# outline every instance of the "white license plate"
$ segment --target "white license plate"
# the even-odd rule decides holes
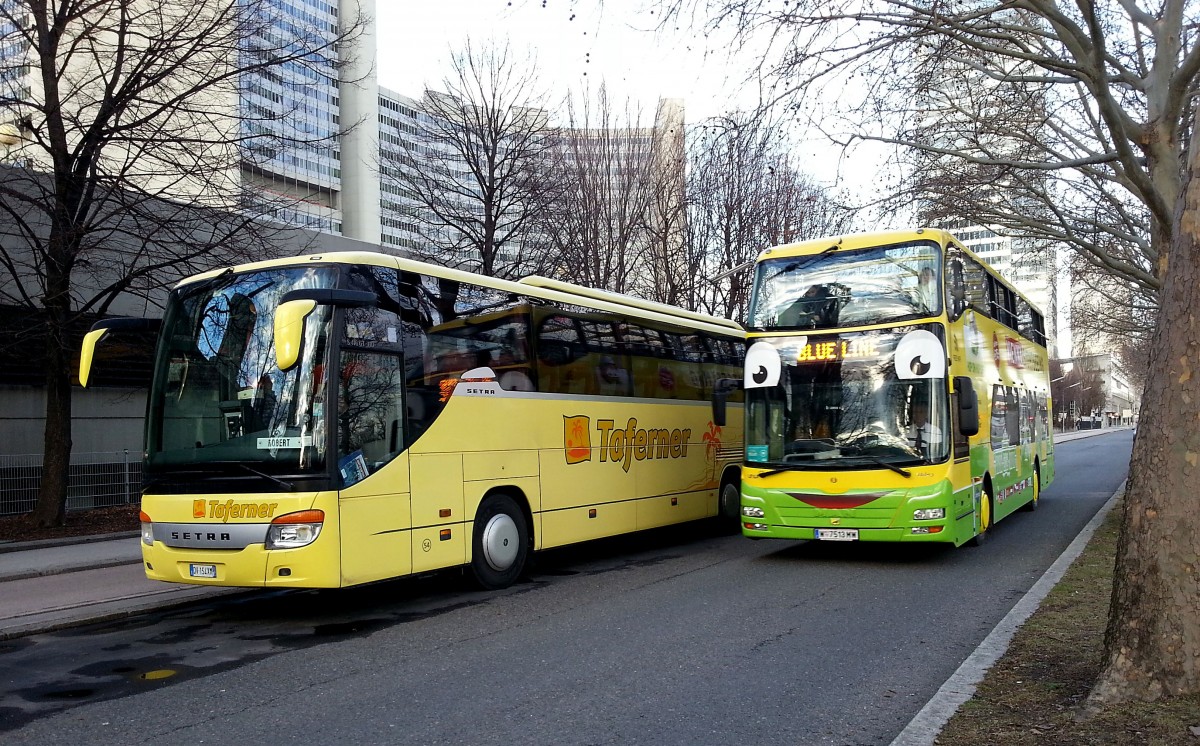
[[[217,569],[215,564],[194,564],[190,564],[189,571],[191,577],[199,578],[217,579]]]
[[[814,529],[814,537],[819,540],[842,541],[854,541],[859,539],[859,533],[857,529]]]

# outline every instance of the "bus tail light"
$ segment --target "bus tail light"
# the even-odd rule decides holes
[[[280,516],[272,521],[267,534],[266,549],[286,549],[304,547],[313,542],[319,535],[323,526],[324,514],[323,510],[305,510]]]
[[[141,537],[142,543],[148,546],[153,546],[154,542],[153,533],[153,527],[151,519],[145,511],[139,511],[139,518],[141,525]]]

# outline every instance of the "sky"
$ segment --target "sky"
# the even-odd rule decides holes
[[[604,81],[613,94],[628,96],[652,113],[658,97],[684,97],[692,121],[719,113],[741,94],[744,104],[754,103],[745,92],[743,67],[720,47],[706,54],[707,42],[701,31],[658,32],[658,17],[643,0],[460,0],[417,2],[410,0],[377,0],[379,84],[402,94],[417,97],[427,85],[435,89],[447,70],[451,51],[461,49],[468,39],[477,47],[488,41],[507,42],[517,55],[535,54],[543,83],[555,97]]]
[[[462,49],[468,38],[476,48],[490,41],[508,45],[515,54],[535,56],[543,85],[554,100],[604,81],[614,102],[629,98],[647,118],[653,115],[659,97],[684,98],[687,121],[694,123],[733,110],[751,110],[760,102],[759,88],[753,77],[762,64],[756,55],[736,52],[730,33],[705,31],[702,19],[693,25],[660,30],[653,0],[441,0],[432,3],[413,0],[376,0],[378,78],[380,86],[417,99],[426,87],[437,89],[448,71],[451,52]],[[861,164],[850,163],[822,137],[795,140],[803,169],[820,183],[857,192],[871,191],[878,182],[871,170],[877,158],[869,152],[857,157]]]

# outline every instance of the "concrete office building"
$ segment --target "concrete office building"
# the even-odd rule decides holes
[[[1053,351],[1059,338],[1058,309],[1055,263],[1052,256],[1048,257],[1026,240],[1003,235],[999,226],[980,226],[962,220],[949,222],[942,226],[953,233],[963,244],[996,270],[1041,311],[1045,320],[1048,342]]]

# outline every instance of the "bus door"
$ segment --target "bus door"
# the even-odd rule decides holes
[[[412,569],[412,513],[406,419],[405,369],[398,316],[380,308],[344,309],[344,336],[337,367],[337,410],[335,439],[338,445],[339,503],[342,575],[344,584],[354,584],[411,573]]]

